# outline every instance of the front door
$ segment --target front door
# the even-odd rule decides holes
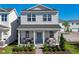
[[[38,44],[43,44],[43,41],[42,32],[36,32],[36,38],[35,43]]]

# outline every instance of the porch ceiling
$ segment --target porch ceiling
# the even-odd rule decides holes
[[[61,27],[57,24],[55,25],[21,25],[16,29],[19,30],[59,30]]]

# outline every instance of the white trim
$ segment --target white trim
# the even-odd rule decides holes
[[[1,41],[3,41],[3,32],[2,30],[1,37]]]
[[[36,35],[35,31],[33,31],[34,35],[33,33],[34,37],[34,44],[35,46],[35,41]]]
[[[36,5],[32,7],[27,9],[28,10],[36,7],[40,5],[41,6],[42,6],[51,10],[53,10],[53,9],[48,7],[41,4],[37,4],[39,5]]]
[[[45,31],[43,31],[43,45],[45,42]]]
[[[33,28],[35,29],[31,28],[17,28],[17,30],[31,30],[29,31],[36,30],[60,30],[60,28]]]
[[[18,31],[18,45],[20,45],[20,31]]]

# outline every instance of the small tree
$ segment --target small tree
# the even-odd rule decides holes
[[[63,34],[61,34],[60,41],[60,47],[63,52],[65,49],[65,40],[63,36]]]

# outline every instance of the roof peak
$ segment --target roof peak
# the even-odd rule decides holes
[[[57,10],[53,8],[53,9],[41,4],[37,5],[36,5],[27,9],[22,10],[24,11],[55,11]]]

